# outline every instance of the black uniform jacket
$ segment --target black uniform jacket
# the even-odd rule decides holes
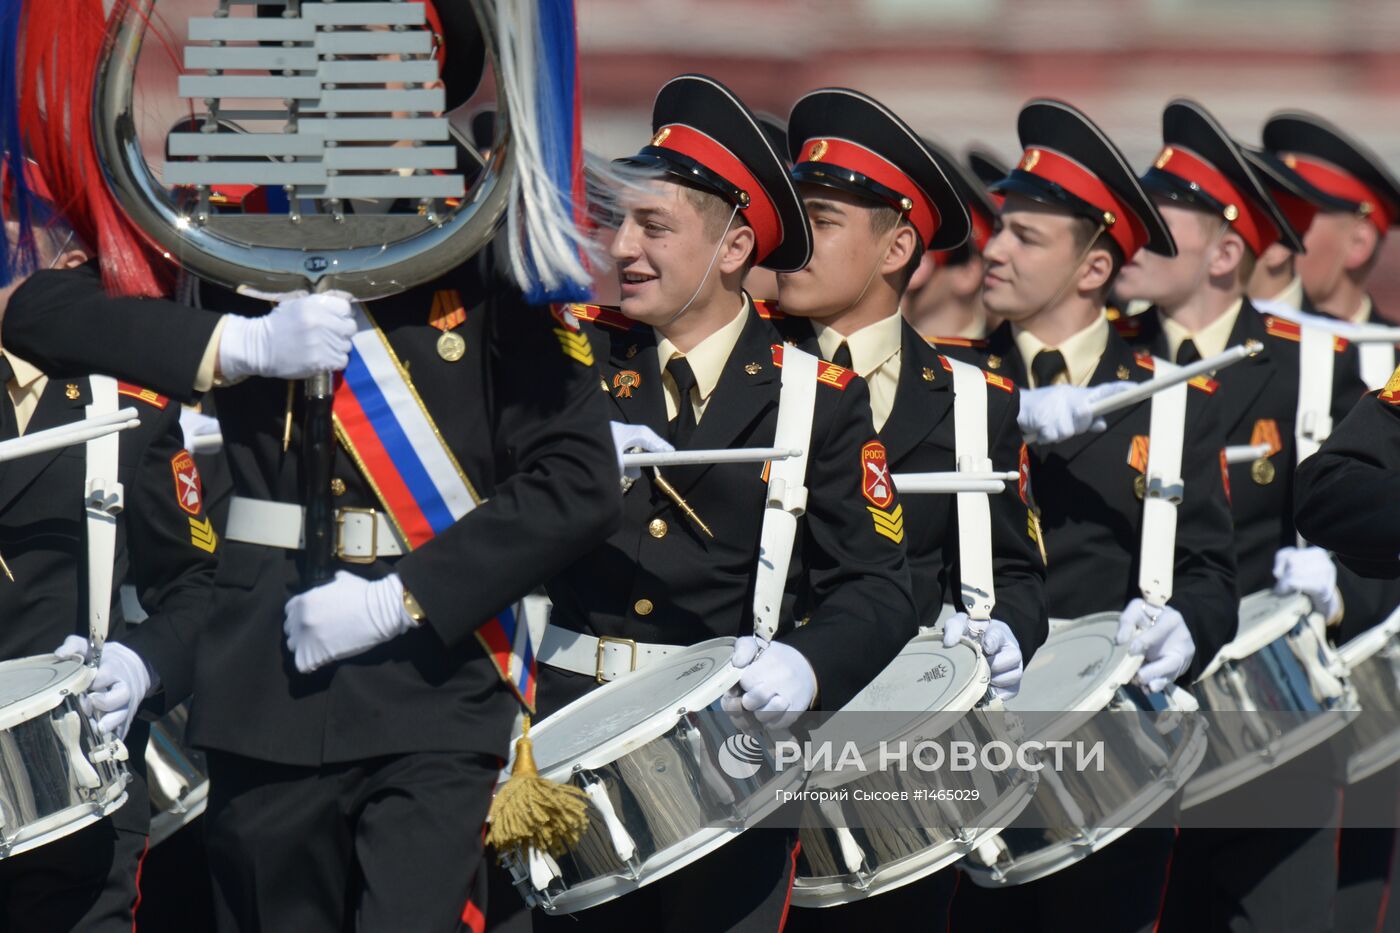
[[[1057,444],[1031,446],[1030,468],[1047,559],[1047,605],[1052,618],[1076,618],[1095,612],[1120,610],[1140,593],[1138,581],[1143,505],[1136,491],[1146,463],[1146,442],[1150,429],[1150,402],[1108,414],[1105,432],[1083,434]],[[1235,635],[1237,624],[1236,570],[1231,517],[1224,487],[1223,437],[1209,389],[1189,389],[1182,471],[1184,494],[1178,515],[1173,595],[1168,603],[1182,614],[1197,648],[1187,678],[1194,678]],[[987,367],[1021,385],[1028,385],[1027,368],[1014,342],[1010,323],[1004,323],[985,340],[937,344],[947,353]],[[1110,328],[1107,346],[1089,383],[1094,385],[1123,379],[1139,382],[1152,378],[1151,359],[1142,359]]]
[[[124,509],[118,516],[109,638],[127,643],[151,665],[165,688],[183,689],[185,647],[193,643],[208,610],[218,540],[203,509],[202,487],[192,459],[182,448],[177,404],[151,391],[121,383],[117,403],[136,410],[140,426],[119,433],[118,478],[123,487]],[[0,658],[9,659],[49,654],[70,634],[88,635],[88,563],[84,505],[86,466],[85,444],[76,445],[0,463],[0,553],[14,577],[0,576]],[[92,399],[88,377],[50,378],[26,429],[26,435],[82,420]],[[129,628],[122,616],[118,588],[124,580],[134,585],[150,614],[144,623]],[[117,818],[127,828],[141,830],[149,816],[140,779],[129,790],[138,805],[123,807]],[[135,773],[142,775],[146,725],[139,719],[127,738]]]
[[[864,451],[878,448],[864,382],[845,369],[828,365],[819,378],[807,475],[808,509],[798,526],[778,638],[799,650],[817,673],[820,709],[837,710],[882,670],[915,633],[917,628],[897,498],[881,506],[864,495]],[[677,466],[661,472],[715,534],[709,539],[655,484],[648,469],[625,495],[623,526],[601,546],[549,582],[554,623],[589,634],[684,646],[715,637],[753,634],[752,600],[766,490],[764,463]],[[688,445],[692,449],[772,446],[776,429],[781,373],[773,348],[783,342],[777,330],[749,306],[748,319]],[[613,419],[648,426],[665,438],[669,425],[653,330],[610,309],[582,308],[580,314],[594,319],[589,331],[604,377],[592,394],[609,400]],[[593,678],[544,668],[541,677],[545,706],[581,693],[593,685]]]
[[[1245,594],[1273,587],[1273,559],[1278,548],[1297,545],[1292,503],[1296,455],[1295,428],[1300,374],[1299,327],[1291,322],[1259,313],[1246,299],[1226,344],[1232,348],[1253,339],[1265,345],[1264,352],[1219,371],[1213,376],[1220,385],[1212,405],[1225,429],[1227,446],[1248,445],[1275,438],[1280,446],[1268,456],[1268,467],[1248,462],[1229,466],[1229,476],[1240,593]],[[1338,339],[1334,358],[1332,416],[1338,423],[1366,390],[1360,379],[1356,350]],[[1168,343],[1157,311],[1115,320],[1117,331],[1134,347],[1168,359]]]
[[[879,433],[887,449],[892,473],[946,472],[956,470],[953,376],[936,349],[906,322],[902,322],[900,374],[893,408]],[[1027,472],[1021,482],[990,498],[995,604],[993,615],[1012,628],[1026,662],[1048,635],[1044,593],[1045,571],[1039,552],[1033,518],[1028,510]],[[913,586],[922,625],[933,624],[946,601],[961,609],[957,512],[955,496],[921,494],[902,497]],[[988,404],[988,450],[994,471],[1020,471],[1024,446],[1017,423],[1020,395],[1010,381],[989,373]],[[790,316],[778,320],[779,329],[802,349],[820,356],[816,333],[806,319]]]
[[[1400,380],[1393,376],[1386,389],[1366,395],[1334,430],[1318,452],[1299,466],[1295,493],[1298,525],[1309,540],[1333,550],[1346,565],[1369,577],[1395,578],[1400,575],[1400,523],[1394,520],[1395,503],[1400,502],[1400,391]]]
[[[554,333],[564,325],[543,308],[530,307],[475,261],[438,281],[368,306],[484,504],[408,556],[344,568],[374,579],[396,571],[424,609],[427,624],[374,649],[304,676],[295,670],[282,630],[285,601],[300,589],[298,551],[227,541],[221,555],[210,614],[194,658],[192,738],[199,745],[286,764],[311,765],[416,751],[469,750],[504,754],[515,705],[473,634],[479,626],[571,561],[614,527],[619,515],[617,471],[595,368],[586,346]],[[12,297],[3,338],[16,351],[54,371],[101,368],[186,398],[218,316],[165,301],[113,300],[104,295],[94,270],[37,274]],[[227,456],[238,496],[291,503],[301,499],[299,429],[284,453],[282,440],[287,384],[279,380],[253,378],[216,391]],[[456,329],[466,341],[465,357],[449,363],[435,351],[440,332],[428,323],[435,300],[459,302],[467,317]],[[380,503],[353,461],[340,449],[333,474],[345,484],[336,506],[374,508]],[[239,300],[225,294],[218,299],[227,306]],[[261,314],[262,303],[240,310]]]

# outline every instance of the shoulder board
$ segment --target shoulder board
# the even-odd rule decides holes
[[[1137,317],[1120,316],[1116,318],[1110,315],[1109,319],[1112,325],[1119,335],[1125,338],[1134,338],[1140,335],[1142,330],[1142,321]]]
[[[769,299],[752,299],[754,309],[759,316],[766,320],[781,320],[787,316],[780,310],[778,301]]]
[[[1145,351],[1138,351],[1133,355],[1138,366],[1149,371],[1155,371],[1155,360],[1149,352]]]
[[[1299,324],[1270,315],[1265,315],[1266,332],[1271,336],[1277,337],[1297,342],[1301,340],[1301,328]]]
[[[1301,342],[1301,325],[1295,322],[1269,315],[1265,315],[1265,321],[1266,331],[1269,335],[1294,342]],[[1340,336],[1334,336],[1333,341],[1334,352],[1344,352],[1349,345],[1349,341]]]
[[[149,389],[126,382],[118,382],[117,391],[119,395],[135,398],[147,403],[161,410],[165,409],[169,403],[168,397],[159,394]]]
[[[988,340],[977,338],[945,337],[940,336],[926,339],[933,346],[950,346],[983,349],[987,348]]]
[[[1208,395],[1213,395],[1219,387],[1219,382],[1205,375],[1200,375],[1189,380],[1188,385],[1204,392]]]
[[[584,304],[571,304],[566,306],[568,311],[578,320],[586,320],[601,326],[616,330],[627,331],[637,326],[636,322],[622,314],[616,307]]]
[[[832,363],[818,360],[817,381],[843,391],[855,375],[855,372]],[[781,369],[783,362],[783,345],[775,343],[772,347],[772,356],[774,365]]]
[[[983,369],[981,371],[987,383],[1008,393],[1013,393],[1015,389],[1014,381]],[[946,356],[939,355],[938,359],[946,371],[952,372],[952,364]]]

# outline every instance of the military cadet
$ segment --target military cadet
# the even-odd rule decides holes
[[[1298,257],[1297,267],[1306,297],[1318,311],[1347,322],[1362,323],[1378,317],[1365,287],[1376,266],[1386,234],[1400,219],[1400,183],[1376,154],[1320,117],[1300,112],[1280,112],[1267,119],[1263,131],[1263,146],[1311,185],[1334,200],[1328,204],[1320,204],[1304,236],[1305,253]]]
[[[1331,201],[1313,198],[1317,210],[1303,240],[1308,252],[1297,260],[1306,304],[1326,315],[1352,324],[1383,323],[1366,289],[1389,231],[1400,221],[1400,183],[1377,154],[1324,119],[1308,113],[1286,112],[1270,116],[1263,129],[1263,146]],[[1391,873],[1400,857],[1400,835],[1391,830],[1347,827],[1341,832],[1337,924],[1370,927],[1385,910]],[[1347,611],[1334,638],[1342,644],[1389,615],[1400,601],[1400,581],[1365,580],[1344,564],[1338,575]],[[1365,343],[1359,348],[1361,377],[1372,390],[1383,388],[1397,360],[1393,344]],[[1349,788],[1350,810],[1359,811],[1380,794],[1383,808],[1394,807],[1392,789],[1400,779],[1400,768],[1393,768]]]
[[[873,421],[886,447],[891,472],[955,471],[953,380],[948,362],[900,314],[901,292],[935,250],[977,255],[961,241],[990,233],[990,210],[969,220],[966,204],[977,184],[951,181],[933,151],[899,117],[868,96],[846,89],[823,89],[803,96],[788,118],[792,172],[813,230],[813,258],[803,270],[779,276],[781,331],[799,347],[854,370],[868,383]],[[993,697],[1014,696],[1026,661],[1047,636],[1042,564],[1023,486],[991,497],[995,618],[970,632],[984,648],[991,668]],[[953,496],[919,495],[903,497],[903,523],[921,624],[934,625],[945,602],[960,604],[959,534]],[[956,876],[951,870],[883,895],[836,908],[796,911],[790,925],[793,930],[847,928],[858,922],[890,923],[950,901]],[[987,372],[987,430],[993,470],[1017,470],[1025,449],[1017,423],[1018,395],[1008,380]],[[960,611],[945,624],[945,642],[951,644],[970,630],[967,614]]]
[[[145,722],[134,724],[137,709],[147,697],[179,690],[181,644],[194,638],[206,609],[217,542],[204,508],[200,475],[189,453],[182,448],[177,406],[165,397],[132,384],[119,383],[118,401],[135,409],[139,426],[119,434],[118,478],[125,490],[112,569],[113,601],[123,579],[137,587],[150,613],[142,625],[130,629],[115,610],[95,678],[83,702],[104,732],[126,739],[133,778],[126,803],[110,817],[22,854],[0,860],[0,929],[126,931],[133,927],[150,813],[144,778]],[[0,617],[6,621],[0,640],[0,659],[31,657],[55,651],[62,657],[85,658],[88,650],[86,597],[89,568],[84,526],[85,458],[81,445],[28,456],[0,465]],[[94,396],[89,377],[65,373],[60,379],[6,347],[0,349],[0,441],[81,421]],[[30,231],[34,263],[41,269],[74,270],[89,261],[87,250],[48,203],[35,204],[34,214],[16,209],[7,196],[4,233],[11,248],[19,246],[23,230]],[[0,320],[12,295],[34,270],[21,256],[10,281],[0,289]],[[45,194],[36,177],[30,180],[40,198]]]
[[[1114,322],[1120,335],[1136,348],[1184,365],[1251,341],[1263,343],[1265,352],[1220,372],[1214,404],[1230,445],[1267,445],[1267,452],[1252,461],[1230,466],[1230,486],[1240,593],[1264,590],[1303,592],[1329,625],[1340,622],[1344,606],[1330,554],[1318,546],[1298,546],[1291,505],[1302,359],[1299,324],[1257,312],[1244,294],[1256,261],[1279,246],[1296,253],[1303,244],[1251,161],[1214,118],[1194,101],[1176,100],[1163,113],[1164,149],[1140,181],[1156,202],[1178,248],[1174,258],[1141,251],[1121,272],[1116,287],[1122,298],[1152,302],[1149,312]],[[1178,839],[1162,928],[1186,930],[1244,923],[1251,929],[1330,930],[1340,787],[1330,749],[1323,748],[1195,809]],[[1262,793],[1274,794],[1313,826],[1269,830],[1233,829],[1229,820],[1247,801]],[[1329,338],[1333,347],[1332,414],[1339,421],[1364,391],[1355,351],[1343,341]]]
[[[340,526],[335,580],[302,593],[300,418],[284,443],[287,378],[345,366],[354,327],[346,301],[324,296],[288,300],[262,316],[219,315],[166,302],[108,300],[95,276],[81,271],[36,275],[13,297],[4,342],[60,371],[94,367],[155,382],[161,391],[191,398],[206,358],[222,372],[218,411],[236,490],[209,615],[193,655],[191,742],[206,750],[212,789],[206,819],[219,929],[454,929],[459,922],[479,930],[483,822],[519,704],[531,687],[496,664],[498,639],[511,643],[504,610],[612,531],[619,517],[616,462],[588,342],[568,315],[530,306],[482,254],[437,281],[376,302],[366,312],[380,352],[340,387],[335,408],[341,428],[330,489]],[[454,68],[478,36],[469,7],[442,3],[449,107],[462,103],[476,86],[482,63]],[[305,318],[328,314],[329,326],[305,329]]]
[[[763,464],[709,464],[644,473],[625,495],[623,527],[602,546],[549,581],[553,615],[541,651],[541,706],[546,712],[663,654],[667,646],[685,646],[718,636],[740,636],[733,659],[744,675],[723,705],[770,715],[841,707],[890,661],[917,630],[896,496],[880,470],[888,460],[871,422],[867,385],[846,368],[821,363],[807,473],[808,509],[799,523],[779,636],[754,659],[753,594],[766,487]],[[604,390],[615,420],[665,436],[679,450],[771,446],[776,431],[783,339],[741,288],[744,275],[755,262],[786,273],[802,268],[811,254],[810,230],[785,165],[743,103],[712,78],[687,74],[664,85],[653,106],[653,141],[626,162],[656,174],[631,196],[611,250],[621,285],[621,308],[581,308],[602,367]],[[561,929],[778,930],[783,922],[795,861],[795,832],[758,829],[647,888],[557,922]]]
[[[1145,381],[1153,375],[1151,357],[1137,356],[1108,323],[1105,298],[1120,267],[1144,248],[1170,256],[1176,251],[1170,232],[1117,149],[1087,117],[1060,101],[1036,100],[1022,109],[1017,128],[1026,153],[997,188],[1005,195],[1000,228],[983,253],[988,266],[983,299],[990,311],[1008,318],[981,347],[948,347],[1021,384],[1097,386],[1118,380]],[[1183,471],[1186,493],[1179,507],[1173,596],[1155,624],[1143,630],[1145,605],[1138,595],[1137,568],[1150,410],[1146,404],[1107,415],[1100,430],[1057,443],[1032,444],[1030,462],[1047,560],[1047,603],[1051,617],[1077,618],[1096,611],[1121,610],[1120,638],[1145,654],[1137,681],[1153,692],[1201,672],[1236,629],[1233,539],[1222,474],[1223,434],[1211,409],[1213,383],[1201,382],[1189,391]],[[954,921],[1007,929],[1048,922],[1057,927],[1082,924],[1086,909],[1105,930],[1147,930],[1155,924],[1175,836],[1170,828],[1131,831],[1106,850],[1044,879],[989,893],[963,884],[954,901]]]
[[[970,220],[970,235],[961,245],[948,250],[927,250],[911,276],[900,305],[900,311],[917,332],[929,338],[937,336],[970,339],[984,338],[989,330],[985,310],[980,299],[983,273],[982,250],[990,238],[997,222],[997,208],[982,183],[952,156],[925,138],[924,144],[934,156],[959,198]]]
[[[1242,151],[1293,230],[1304,239],[1319,210],[1347,211],[1349,204],[1320,190],[1268,149],[1243,147]],[[1278,305],[1311,314],[1318,312],[1304,290],[1302,279],[1297,270],[1297,251],[1283,239],[1267,246],[1257,259],[1248,286],[1247,295],[1251,302]]]

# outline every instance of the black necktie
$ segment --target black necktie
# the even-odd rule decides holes
[[[834,364],[844,368],[854,370],[850,348],[848,342],[842,341],[833,354],[830,361]]]
[[[1201,360],[1200,354],[1193,340],[1189,338],[1181,343],[1177,349],[1175,362],[1179,365],[1184,366]]]
[[[14,371],[11,363],[5,354],[0,353],[0,391],[3,391],[3,397],[0,397],[0,440],[6,440],[18,437],[17,416],[8,389],[8,385],[14,378]]]
[[[1036,354],[1031,365],[1031,370],[1037,388],[1051,385],[1056,377],[1067,371],[1066,361],[1062,352],[1058,350],[1044,349]]]
[[[689,362],[683,357],[674,357],[666,364],[666,370],[674,380],[679,394],[677,416],[670,422],[670,439],[673,444],[681,446],[688,442],[696,427],[696,422],[691,392],[697,385],[697,381]]]

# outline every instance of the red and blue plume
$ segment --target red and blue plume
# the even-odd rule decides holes
[[[507,111],[512,150],[516,165],[503,240],[513,278],[532,303],[579,301],[588,298],[591,278],[584,258],[588,248],[583,226],[585,201],[574,0],[500,0],[497,7],[498,47],[500,54],[502,107]]]
[[[31,271],[37,263],[33,233],[36,223],[36,194],[30,186],[31,173],[27,171],[19,119],[19,98],[17,93],[19,38],[23,10],[21,0],[0,0],[0,154],[3,158],[0,175],[3,200],[0,204],[0,217],[19,226],[20,236],[14,242],[9,235],[0,238],[0,286],[8,285],[15,277]]]
[[[165,295],[175,270],[122,213],[108,189],[94,142],[92,102],[96,69],[102,56],[107,20],[102,0],[0,0],[3,18],[0,28],[0,144],[4,145],[9,191],[5,217],[32,226],[37,211],[51,207],[98,256],[105,284],[112,293],[136,296]],[[23,256],[11,257],[7,251],[3,273],[12,275]],[[26,154],[32,159],[36,179],[28,179],[22,165]],[[34,192],[35,181],[47,189],[48,206]]]

